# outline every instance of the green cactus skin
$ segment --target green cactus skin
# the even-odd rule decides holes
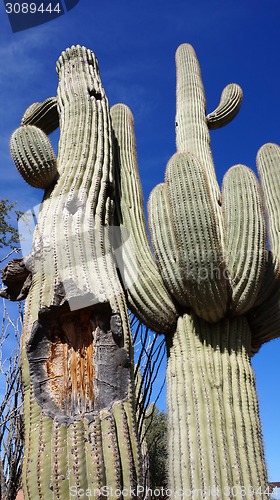
[[[142,460],[135,422],[132,351],[130,326],[123,286],[118,275],[112,249],[109,228],[113,225],[114,191],[112,134],[108,102],[100,80],[97,62],[92,52],[83,47],[77,46],[64,51],[57,62],[59,81],[57,102],[61,131],[57,163],[59,175],[56,184],[46,191],[39,215],[33,241],[33,247],[27,263],[32,273],[32,284],[26,301],[22,343],[22,357],[24,392],[25,438],[25,451],[23,469],[23,486],[25,499],[57,499],[79,498],[78,490],[91,491],[94,498],[104,498],[98,491],[104,487],[113,488],[109,498],[116,498],[115,489],[130,489],[142,484]],[[22,160],[27,169],[33,160],[32,153],[40,148],[37,143],[38,136],[32,135],[27,142],[30,152]],[[33,127],[25,124],[20,130]]]
[[[237,314],[243,314],[254,305],[258,296],[263,280],[267,256],[266,249],[266,229],[262,198],[258,182],[253,172],[245,166],[238,165],[231,168],[223,178],[222,202],[225,230],[226,263],[232,290],[232,300],[231,311]]]
[[[237,489],[242,485],[249,494],[250,489],[258,485],[264,492],[267,482],[259,419],[255,419],[258,411],[254,376],[249,357],[251,338],[251,333],[244,316],[223,320],[215,324],[210,324],[194,315],[186,314],[178,320],[177,329],[169,344],[169,358],[167,372],[169,425],[175,434],[169,445],[169,463],[170,489],[175,492],[193,490],[191,498],[195,498],[195,490],[203,489],[206,493],[209,489],[219,492],[217,498],[226,498],[227,487],[235,487],[236,497],[242,498]]]
[[[19,172],[27,183],[34,187],[46,189],[52,185],[57,176],[57,160],[51,144],[45,133],[40,129],[32,125],[26,125],[16,129],[12,135],[10,142],[10,149],[13,160]]]
[[[193,47],[183,43],[176,52],[177,82],[176,138],[177,151],[168,163],[164,182],[155,187],[150,196],[148,206],[150,231],[156,266],[153,270],[153,280],[156,285],[162,278],[165,301],[171,295],[176,313],[176,327],[165,336],[168,349],[167,396],[169,427],[169,485],[173,498],[181,498],[181,489],[190,498],[206,498],[210,489],[218,488],[218,498],[245,498],[265,498],[268,484],[254,376],[249,357],[265,342],[279,335],[280,325],[279,275],[277,226],[279,205],[279,176],[276,171],[280,149],[268,145],[257,155],[262,187],[249,167],[241,165],[233,166],[225,176],[221,193],[216,178],[210,145],[209,128],[215,128],[229,122],[239,109],[243,92],[236,86],[227,87],[217,110],[217,122],[207,119],[205,108],[205,96],[198,62]],[[119,104],[114,112],[117,116],[113,123],[119,154],[120,184],[118,218],[131,232],[140,255],[151,253],[146,236],[142,203],[135,194],[140,192],[134,132],[127,122],[133,120],[128,109]],[[149,279],[144,272],[138,289],[132,288],[129,292],[129,302],[138,305],[134,313],[150,327],[152,318],[158,332],[163,318],[162,300],[158,303],[149,285]],[[266,221],[269,221],[273,244],[269,252],[266,248]],[[198,489],[205,491],[198,496]]]
[[[266,498],[267,478],[254,376],[249,357],[265,342],[280,335],[279,261],[279,146],[264,145],[257,157],[261,187],[249,168],[242,165],[232,167],[225,176],[222,193],[217,182],[211,151],[209,129],[227,124],[239,110],[242,93],[237,85],[226,87],[217,110],[206,117],[204,92],[199,65],[193,47],[183,43],[176,52],[177,84],[176,136],[177,152],[167,164],[165,182],[154,188],[149,200],[149,222],[153,249],[149,244],[145,223],[132,114],[125,105],[116,105],[111,109],[112,131],[107,101],[100,80],[96,61],[91,52],[82,47],[71,47],[58,60],[59,85],[57,103],[61,132],[58,159],[58,181],[46,193],[35,235],[32,253],[28,261],[32,274],[32,285],[27,299],[22,348],[26,444],[24,466],[25,498],[68,498],[72,488],[98,488],[107,484],[114,488],[134,486],[141,481],[141,463],[139,442],[136,435],[133,402],[131,341],[126,303],[141,320],[156,332],[165,334],[168,351],[167,396],[169,415],[169,484],[174,499],[182,497],[182,488],[189,498],[197,498],[197,489],[205,499],[210,489],[216,489],[220,498]],[[129,231],[131,245],[124,254],[125,272],[134,282],[125,295],[112,258],[109,226],[115,223]],[[100,374],[111,377],[109,355],[117,385],[112,394],[99,389]],[[89,301],[88,306],[69,311],[68,305],[79,299]],[[266,220],[269,225],[271,249],[266,251]],[[92,262],[90,274],[87,262]]]
[[[181,306],[189,306],[188,299],[186,295],[186,291],[183,280],[181,279],[180,258],[175,239],[175,229],[172,220],[170,208],[167,196],[167,191],[165,183],[160,183],[152,191],[149,198],[148,208],[149,218],[149,227],[157,264],[160,270],[165,286]]]
[[[177,310],[159,272],[148,243],[143,208],[143,196],[139,177],[137,160],[133,118],[131,112],[127,106],[119,104],[111,107],[112,124],[115,136],[118,160],[117,164],[116,193],[119,198],[116,201],[116,209],[118,213],[118,224],[128,229],[133,243],[133,260],[128,253],[125,260],[128,274],[132,274],[136,267],[139,271],[133,287],[128,287],[128,299],[131,310],[154,331],[161,333],[171,332],[176,324]]]
[[[174,154],[167,164],[165,177],[170,205],[170,212],[175,230],[175,237],[182,275],[186,288],[186,293],[189,302],[198,315],[209,321],[215,322],[223,317],[226,311],[228,300],[223,251],[219,231],[219,223],[209,190],[209,185],[204,171],[196,157],[183,152]],[[208,308],[204,305],[207,300]]]
[[[23,116],[21,121],[21,125],[32,125],[36,126],[42,130],[48,135],[59,127],[59,118],[57,106],[57,99],[55,95],[55,97],[51,97],[42,102],[37,102],[30,105],[25,112]]]

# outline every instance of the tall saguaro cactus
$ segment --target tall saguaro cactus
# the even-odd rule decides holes
[[[96,498],[123,498],[121,492],[142,484],[141,460],[134,413],[133,362],[129,321],[124,290],[114,253],[114,240],[119,238],[114,233],[114,170],[111,121],[107,99],[100,80],[96,58],[92,52],[83,47],[77,46],[64,51],[57,62],[59,81],[57,101],[60,129],[59,151],[57,160],[44,130],[53,130],[57,123],[56,98],[51,98],[28,108],[19,127],[11,138],[11,150],[15,163],[23,177],[32,185],[46,189],[33,239],[32,250],[25,263],[32,276],[31,284],[26,302],[22,347],[24,395],[25,449],[23,472],[24,499],[58,499],[79,498],[87,493]]]
[[[149,224],[154,256],[150,250],[144,221],[142,195],[139,181],[133,120],[130,110],[125,105],[115,105],[111,111],[119,159],[119,199],[118,204],[119,222],[130,229],[134,239],[141,272],[134,286],[128,289],[129,306],[144,323],[159,333],[165,333],[168,350],[167,383],[167,395],[169,422],[169,480],[173,498],[182,498],[182,492],[190,498],[208,498],[210,493],[217,498],[267,498],[268,487],[254,374],[249,359],[263,343],[279,335],[279,186],[280,148],[270,144],[263,146],[258,155],[258,163],[261,185],[252,171],[246,166],[236,165],[226,173],[221,191],[216,178],[210,143],[209,130],[225,125],[237,114],[242,100],[242,91],[237,84],[229,84],[223,92],[220,103],[215,111],[206,116],[204,91],[198,62],[193,47],[183,43],[176,52],[177,83],[176,141],[177,151],[167,164],[165,182],[155,187],[150,196],[148,208]],[[268,221],[271,247],[266,249],[266,221]]]

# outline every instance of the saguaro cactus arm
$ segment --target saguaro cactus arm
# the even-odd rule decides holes
[[[57,160],[51,144],[45,133],[40,129],[32,125],[25,125],[27,126],[22,126],[15,130],[10,141],[10,149],[12,157],[18,170],[22,176],[31,186],[44,189],[50,187],[57,177]]]
[[[21,121],[21,125],[32,125],[36,126],[44,131],[47,135],[54,131],[59,125],[59,118],[57,106],[57,100],[56,96],[54,97],[48,97],[45,101],[41,102],[37,102],[30,105],[26,110],[23,116]]]
[[[279,210],[280,196],[280,184],[279,180],[280,168],[280,147],[275,144],[269,143],[262,146],[257,155],[257,167],[261,183],[268,226],[270,249],[267,260],[266,279],[267,287],[265,296],[261,295],[261,303],[252,310],[249,317],[250,324],[253,332],[253,349],[255,353],[260,348],[263,343],[280,336],[280,245],[279,228],[280,214]]]
[[[131,309],[153,330],[160,333],[167,333],[173,331],[176,323],[177,315],[176,308],[159,272],[151,251],[147,236],[144,215],[142,190],[139,177],[136,150],[136,145],[133,120],[132,114],[127,106],[119,104],[111,108],[112,123],[116,141],[115,145],[118,153],[117,167],[118,171],[117,184],[117,191],[119,198],[117,202],[118,223],[122,226],[129,229],[133,244],[132,255],[127,255],[125,259],[128,273],[132,275],[136,267],[138,275],[133,278],[134,284],[128,290],[128,296]]]
[[[207,124],[210,130],[219,128],[231,122],[235,117],[239,111],[242,103],[243,94],[242,90],[239,85],[233,83],[226,86],[222,92],[220,102],[217,108],[212,112],[206,116]]]

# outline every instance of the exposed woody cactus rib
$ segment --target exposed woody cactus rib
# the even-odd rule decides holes
[[[233,83],[226,86],[222,92],[220,102],[217,108],[212,112],[206,116],[207,124],[209,129],[216,129],[222,127],[227,124],[231,122],[238,113],[241,106],[243,94],[242,90],[239,85]]]
[[[119,170],[117,191],[120,197],[117,203],[117,209],[120,226],[128,230],[131,238],[131,245],[125,259],[128,275],[132,278],[133,286],[128,287],[128,296],[131,309],[136,312],[147,325],[154,330],[161,333],[172,331],[176,322],[177,313],[171,297],[164,284],[152,255],[147,238],[144,216],[142,191],[139,179],[133,119],[131,112],[126,106],[119,104],[111,108],[112,123],[116,139],[116,147],[119,157],[117,168]],[[137,276],[133,277],[136,268],[138,272]]]
[[[252,171],[244,166],[238,165],[231,168],[226,174],[223,181],[222,202],[225,231],[225,248],[226,262],[230,283],[232,289],[231,306],[231,313],[242,314],[253,307],[262,284],[266,262],[266,230],[263,207],[259,185]]]
[[[213,203],[205,173],[196,157],[188,153],[176,153],[169,161],[166,171],[166,180],[168,196],[171,208],[170,212],[172,219],[178,251],[180,267],[187,292],[189,303],[198,315],[209,321],[217,321],[223,317],[228,307],[227,279],[225,275],[225,268],[223,250],[219,235],[219,223]]]
[[[57,107],[57,100],[56,96],[54,97],[48,97],[45,101],[41,102],[37,102],[30,105],[25,112],[23,116],[21,121],[21,125],[34,125],[44,131],[47,135],[54,131],[59,125],[59,117]]]
[[[167,193],[166,184],[162,183],[156,186],[151,192],[148,205],[149,225],[152,243],[158,267],[166,287],[178,303],[184,306],[189,306],[186,288],[184,285],[184,274],[180,268],[180,264],[179,250],[175,240],[174,229],[172,222],[171,211],[167,197]]]
[[[120,457],[121,457],[123,480],[127,487],[132,489],[135,485],[136,481],[135,471],[133,467],[134,459],[133,455],[133,451],[131,447],[131,441],[128,429],[126,413],[123,404],[115,403],[113,406],[113,415],[114,415],[116,431]]]
[[[34,187],[45,189],[51,186],[57,176],[57,160],[51,144],[45,133],[37,127],[30,125],[26,125],[16,129],[13,134],[10,141],[10,149],[13,160],[19,172],[27,183]]]

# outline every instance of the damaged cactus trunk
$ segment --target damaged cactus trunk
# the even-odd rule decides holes
[[[33,239],[32,251],[25,263],[32,276],[31,284],[26,302],[22,344],[22,357],[24,392],[25,448],[23,471],[24,499],[63,499],[80,497],[79,491],[89,492],[95,498],[103,498],[102,488],[106,487],[110,498],[123,498],[115,493],[142,484],[141,455],[135,424],[132,351],[130,327],[121,273],[117,270],[116,243],[120,238],[114,225],[114,180],[111,123],[107,99],[101,83],[96,59],[92,52],[78,45],[63,52],[57,63],[59,82],[57,100],[60,128],[60,136],[57,166],[44,132],[36,127],[39,105],[25,114],[25,123],[14,132],[11,142],[11,149],[14,160],[20,171],[30,184],[46,188]],[[47,100],[41,107],[48,116]],[[43,129],[44,119],[40,115],[40,124]],[[54,102],[50,100],[52,114]]]

